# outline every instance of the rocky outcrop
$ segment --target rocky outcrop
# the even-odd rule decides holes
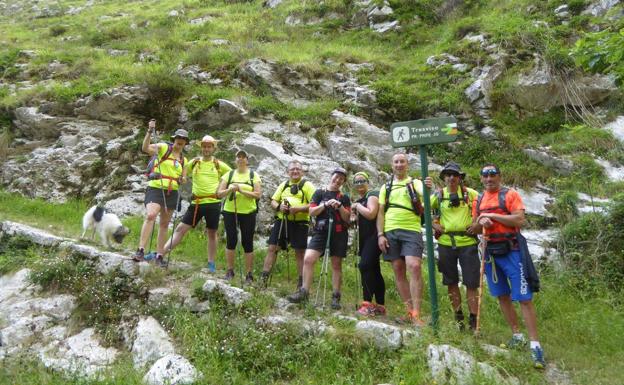
[[[172,354],[163,357],[157,361],[150,369],[143,379],[144,382],[149,385],[178,385],[191,384],[201,378],[201,375],[187,359],[179,355]]]
[[[545,64],[537,64],[531,72],[519,76],[516,83],[509,91],[509,100],[526,110],[537,111],[547,110],[555,107],[569,105],[573,106],[594,105],[598,104],[614,94],[617,90],[614,78],[603,75],[586,75],[580,74],[570,77],[562,78],[554,74],[552,70]]]
[[[537,150],[527,148],[522,151],[530,158],[540,163],[549,168],[562,175],[569,175],[572,173],[574,165],[572,161],[565,159],[560,158],[553,155],[549,154],[547,148]]]
[[[203,286],[203,291],[208,294],[214,294],[218,293],[222,295],[225,300],[230,304],[237,307],[241,306],[242,304],[251,299],[251,294],[247,292],[242,289],[229,285],[219,280],[208,279]]]
[[[136,327],[135,336],[131,350],[133,357],[134,366],[138,368],[143,367],[148,364],[151,364],[164,357],[170,354],[174,354],[175,350],[170,338],[167,333],[153,317],[146,317],[139,320]]]
[[[79,99],[74,104],[75,106],[74,115],[80,118],[85,118],[102,121],[111,121],[115,122],[122,121],[127,121],[129,116],[135,113],[139,113],[144,110],[149,98],[149,92],[145,87],[133,86],[125,86],[100,93],[96,95],[92,95]]]
[[[398,349],[403,345],[405,340],[411,336],[411,334],[404,331],[401,328],[376,321],[368,320],[366,321],[359,321],[355,326],[356,331],[364,338],[368,339],[372,339],[377,346],[382,349],[389,349],[394,350]]]
[[[226,128],[233,124],[240,123],[246,120],[247,111],[235,103],[231,101],[219,98],[214,106],[200,113],[194,118],[185,122],[184,124],[184,128],[192,132],[204,132],[213,130]]]
[[[591,3],[581,14],[587,14],[591,15],[595,17],[601,17],[606,15],[608,11],[622,2],[619,0],[598,0]]]
[[[356,9],[350,23],[357,28],[367,27],[378,33],[382,34],[391,31],[396,31],[400,30],[400,25],[398,21],[394,19],[394,12],[387,0],[385,0],[381,3],[368,0],[358,0],[354,5]]]
[[[485,363],[478,362],[469,354],[461,350],[448,345],[435,345],[431,344],[428,348],[428,364],[434,379],[440,383],[446,383],[450,382],[460,384],[468,384],[472,383],[471,377],[478,373],[497,384],[514,384],[518,383],[517,379],[509,379],[502,377],[495,368]]]

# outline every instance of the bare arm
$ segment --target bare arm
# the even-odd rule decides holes
[[[366,207],[356,202],[353,206],[353,208],[366,219],[371,220],[375,219],[378,213],[379,207],[379,202],[378,197],[371,196],[367,199],[367,203]]]
[[[492,226],[493,222],[497,222],[509,227],[522,227],[525,222],[525,217],[524,210],[517,210],[512,212],[508,215],[493,213],[485,213],[480,215],[473,223],[470,229],[472,230],[473,234],[477,234],[482,231],[482,227],[488,228]]]
[[[227,186],[227,182],[225,181],[221,181],[217,190],[217,196],[218,198],[222,198],[229,194],[230,193],[236,190],[236,188],[232,183],[228,188]]]
[[[261,196],[261,183],[262,182],[258,181],[254,183],[254,187],[253,191],[249,191],[243,190],[238,187],[237,186],[237,191],[239,191],[242,195],[256,199],[259,199]],[[238,183],[234,185],[238,186]]]

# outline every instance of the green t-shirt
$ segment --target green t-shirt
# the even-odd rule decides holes
[[[155,163],[154,172],[159,173],[167,178],[163,178],[149,181],[148,186],[155,188],[177,190],[179,186],[178,181],[183,172],[183,167],[179,160],[174,158],[170,153],[167,159],[162,159],[168,148],[168,144],[164,143],[158,143],[158,157]],[[184,158],[184,166],[188,163],[186,158]]]
[[[461,204],[457,207],[450,207],[448,187],[443,189],[442,202],[440,206],[438,194],[431,194],[431,209],[440,209],[440,223],[446,232],[465,232],[472,222],[472,203],[477,201],[478,192],[470,188],[466,188],[468,196],[468,205],[464,200],[461,189],[458,188],[458,193]],[[455,245],[460,247],[473,245],[477,243],[476,238],[464,235],[455,235]],[[451,237],[447,234],[442,234],[438,240],[438,243],[445,246],[452,246]]]
[[[255,212],[257,207],[256,199],[243,195],[237,191],[235,193],[235,199],[230,200],[230,196],[229,194],[225,197],[223,211],[233,213],[235,212],[234,202],[236,201],[236,209],[238,214],[247,214]],[[259,175],[254,171],[253,186],[252,186],[250,179],[250,170],[248,170],[244,173],[240,173],[236,170],[232,170],[232,178],[229,184],[236,183],[240,184],[242,190],[247,191],[253,191],[256,185],[261,182]],[[227,183],[228,182],[230,171],[222,176],[221,180]]]
[[[384,216],[384,232],[399,229],[421,232],[421,219],[412,209],[412,205],[410,196],[406,186],[412,181],[415,189],[418,194],[419,199],[422,204],[422,198],[423,186],[420,180],[408,177],[402,180],[398,180],[394,179],[392,184],[388,207]],[[380,190],[379,197],[379,201],[380,205],[385,205],[386,201],[387,187],[385,184]]]
[[[309,204],[316,189],[311,182],[306,181],[294,196],[291,192],[291,183],[286,181],[280,184],[277,188],[271,199],[278,202],[282,202],[283,200],[287,200],[291,207],[298,207],[305,206]],[[309,221],[309,215],[308,211],[303,211],[292,215],[288,215],[288,220],[293,221]],[[278,211],[277,215],[279,219],[283,219],[284,213]],[[288,182],[289,186],[285,186]],[[298,181],[295,185],[301,181]]]
[[[192,192],[195,197],[203,197],[211,195],[215,195],[215,197],[209,198],[202,198],[197,201],[198,204],[213,203],[218,203],[222,200],[216,198],[216,194],[221,176],[228,173],[231,169],[227,164],[219,160],[212,159],[207,161],[202,160],[202,158],[195,158],[188,163],[187,168],[187,175],[192,178]],[[218,162],[218,170],[217,168],[217,164],[214,162]]]

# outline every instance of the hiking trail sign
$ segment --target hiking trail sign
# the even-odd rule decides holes
[[[425,119],[402,122],[397,122],[391,125],[391,145],[396,148],[399,147],[410,147],[419,146],[421,166],[421,173],[423,181],[428,175],[428,166],[426,144],[446,143],[455,141],[459,133],[456,119],[450,116],[449,117]],[[433,237],[431,211],[430,194],[427,187],[423,184],[423,197],[425,213],[426,243],[426,251],[429,276],[429,282],[432,317],[431,325],[437,333],[439,313],[437,297],[436,280],[433,246]]]
[[[458,135],[457,122],[454,117],[445,117],[439,118],[425,119],[395,123],[391,125],[391,141],[393,147],[406,147],[420,145],[440,143],[446,143],[455,141]]]

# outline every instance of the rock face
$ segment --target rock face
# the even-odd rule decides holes
[[[509,96],[512,101],[523,109],[536,111],[541,110],[547,110],[554,107],[568,105],[578,106],[599,104],[617,91],[615,81],[612,77],[601,75],[578,75],[570,79],[562,79],[553,74],[552,70],[545,65],[537,65],[532,72],[519,77],[516,84],[510,91]]]
[[[184,128],[190,131],[199,132],[204,132],[216,129],[222,129],[228,127],[233,124],[242,122],[245,120],[247,113],[242,107],[231,101],[223,99],[219,99],[215,106],[202,112],[194,119],[188,121],[184,124]]]

